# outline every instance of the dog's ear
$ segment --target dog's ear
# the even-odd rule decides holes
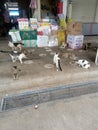
[[[13,43],[9,41],[8,46],[10,47],[14,47],[14,44]]]
[[[22,47],[22,44],[18,44],[17,47]]]
[[[14,45],[13,42],[9,41],[9,44],[13,45],[12,44]]]
[[[9,43],[12,43],[10,40]]]
[[[54,53],[59,56],[59,52]]]

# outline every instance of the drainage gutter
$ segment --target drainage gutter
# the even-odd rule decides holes
[[[6,111],[10,110],[24,107],[32,105],[39,104],[45,102],[61,99],[74,97],[83,95],[93,93],[98,92],[98,81],[93,81],[89,82],[86,82],[82,83],[74,84],[59,86],[51,88],[36,90],[15,95],[7,96],[1,99],[0,108],[0,112]]]

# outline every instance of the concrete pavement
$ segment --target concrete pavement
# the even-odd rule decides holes
[[[71,84],[84,82],[89,81],[94,81],[98,80],[98,66],[96,66],[94,62],[96,54],[96,51],[91,50],[93,51],[75,50],[76,51],[68,50],[61,50],[57,48],[30,48],[30,51],[32,51],[32,56],[31,54],[32,62],[33,63],[26,62],[26,60],[25,59],[23,64],[21,64],[17,61],[16,63],[12,63],[10,56],[8,54],[0,53],[0,97],[5,97],[6,93],[8,95],[29,91],[36,90],[38,90],[44,88],[48,88],[52,87],[61,86],[67,84]],[[71,61],[73,61],[72,59],[67,57],[67,59],[65,54],[66,52],[73,55],[74,54],[79,58],[84,58],[90,61],[91,65],[90,69],[84,69],[78,66]],[[55,52],[58,51],[63,54],[61,58],[62,63],[62,67],[63,71],[61,72],[59,71],[57,72],[55,67],[54,67],[52,63],[53,59],[53,53]],[[11,68],[13,65],[17,65],[21,70],[19,80],[13,80],[12,74],[11,72]],[[8,41],[7,39],[5,40],[1,40],[0,43],[0,50],[10,50],[10,48],[8,46]],[[52,67],[50,68],[46,68],[45,66],[47,65],[52,65]],[[46,56],[39,56],[43,54],[46,54]],[[48,50],[51,49],[51,51]]]
[[[51,102],[45,103],[38,105],[38,109],[35,109],[34,106],[31,106],[20,109],[9,111],[8,112],[0,113],[0,130],[41,130],[98,130],[98,93],[94,94],[92,94],[84,96],[77,97],[63,100],[58,100]]]
[[[46,103],[38,104],[38,109],[34,109],[34,105],[10,111],[5,111],[1,113],[0,114],[0,130],[32,130],[30,129],[37,130],[98,130],[98,93],[97,93],[92,94],[78,97],[60,100],[58,100]],[[39,50],[39,49],[32,48],[33,52],[34,50],[33,56],[37,57],[34,59],[32,64],[22,64],[22,65],[18,62],[14,64],[18,65],[22,70],[19,80],[13,80],[12,77],[10,70],[11,66],[14,65],[11,61],[10,57],[6,54],[1,54],[0,52],[0,97],[4,97],[9,95],[30,91],[39,90],[43,88],[53,88],[53,87],[67,84],[82,83],[88,81],[97,81],[98,79],[98,66],[94,65],[94,60],[96,52],[75,51],[69,51],[69,53],[74,53],[80,58],[85,58],[89,59],[91,64],[91,68],[89,70],[83,69],[78,66],[74,64],[72,64],[72,60],[64,57],[61,58],[62,62],[63,72],[57,72],[55,68],[54,67],[49,69],[45,68],[44,65],[48,64],[52,64],[52,59],[53,55],[52,55],[44,48]],[[7,45],[7,40],[5,40],[0,41],[0,49],[9,49]],[[48,56],[44,57],[39,57],[39,54],[43,54],[44,52]],[[52,51],[53,53],[57,50],[53,49]]]

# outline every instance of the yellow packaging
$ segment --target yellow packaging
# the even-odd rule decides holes
[[[62,42],[65,42],[66,40],[66,31],[64,30],[58,30],[58,46],[61,46]]]
[[[67,25],[64,19],[61,19],[60,22],[60,27],[62,27],[62,29],[66,29]]]

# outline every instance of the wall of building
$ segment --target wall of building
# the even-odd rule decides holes
[[[96,15],[96,1],[98,0],[72,0],[72,17],[75,21],[90,22],[95,22],[95,14],[97,18],[96,18],[98,21],[98,15]],[[98,13],[98,8],[97,11]]]
[[[96,2],[96,7],[95,18],[95,22],[98,22],[98,0]]]

